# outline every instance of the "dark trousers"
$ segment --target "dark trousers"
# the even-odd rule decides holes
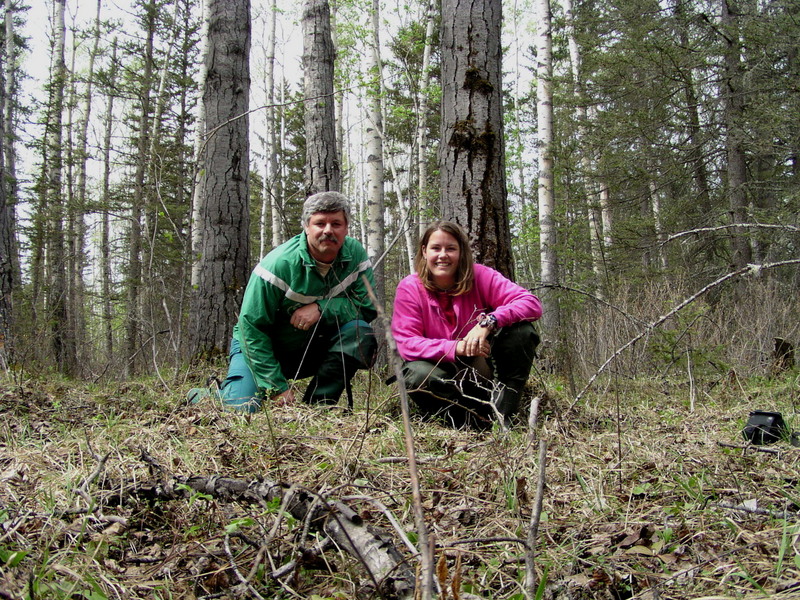
[[[338,329],[317,328],[298,344],[274,344],[275,356],[286,379],[300,379],[312,377],[303,399],[307,402],[315,403],[336,404],[358,369],[368,369],[372,364],[377,348],[377,343],[371,326],[362,320],[348,322]],[[234,338],[231,343],[228,374],[220,389],[222,400],[227,408],[244,412],[256,412],[260,408],[262,399],[239,342]]]
[[[419,412],[424,418],[440,418],[454,427],[469,426],[479,428],[488,427],[498,415],[506,421],[518,410],[521,393],[530,374],[539,337],[533,325],[525,322],[500,329],[491,339],[491,353],[488,361],[464,357],[460,357],[455,363],[420,361],[405,361],[403,370],[406,387]]]

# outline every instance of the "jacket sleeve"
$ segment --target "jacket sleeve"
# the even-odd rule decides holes
[[[279,393],[288,390],[288,384],[275,357],[274,342],[268,332],[275,321],[276,314],[282,304],[283,293],[275,286],[265,281],[255,270],[251,277],[246,288],[238,322],[239,340],[246,360],[259,391]]]
[[[502,327],[524,321],[533,321],[539,319],[542,314],[542,308],[539,299],[529,291],[508,279],[493,269],[480,265],[475,265],[476,283],[483,298],[493,308],[492,313],[497,319],[498,326]]]
[[[336,323],[340,325],[355,320],[362,320],[370,323],[376,318],[377,312],[370,298],[362,276],[365,276],[373,290],[375,286],[372,267],[365,250],[359,245],[353,256],[352,267],[348,273],[342,277],[335,289],[332,296],[318,300],[323,319],[328,323]]]
[[[456,349],[457,341],[445,338],[433,338],[426,336],[425,325],[425,313],[431,309],[425,304],[426,299],[420,295],[420,291],[417,282],[412,277],[408,277],[401,281],[397,288],[393,309],[391,328],[401,358],[407,361],[418,360],[454,362],[456,358]]]

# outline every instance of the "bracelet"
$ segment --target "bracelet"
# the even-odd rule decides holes
[[[491,331],[495,330],[497,327],[497,318],[492,314],[487,314],[483,313],[479,316],[478,325],[482,327],[487,328]]]

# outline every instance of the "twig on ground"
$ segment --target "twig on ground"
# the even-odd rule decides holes
[[[536,440],[536,430],[538,418],[539,407],[541,399],[539,396],[535,396],[531,401],[529,412],[528,427],[528,434],[529,444],[533,444]]]
[[[547,444],[545,440],[540,440],[539,445],[538,476],[537,490],[527,538],[525,558],[526,567],[525,582],[524,586],[526,597],[530,600],[535,598],[538,577],[536,576],[535,563],[535,551],[542,508],[544,489],[545,484],[546,464]]]

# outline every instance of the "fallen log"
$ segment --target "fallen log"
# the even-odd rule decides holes
[[[293,486],[264,479],[251,481],[217,476],[202,477],[198,476],[185,477],[174,476],[163,478],[159,484],[139,486],[129,492],[134,495],[150,499],[171,500],[189,497],[189,489],[223,501],[252,503],[264,506],[271,502],[279,501],[284,509],[299,521],[309,523],[310,527],[323,532],[341,549],[360,561],[374,585],[376,590],[382,597],[402,600],[414,598],[415,573],[394,545],[390,535],[365,523],[359,515],[342,502],[325,499]]]

